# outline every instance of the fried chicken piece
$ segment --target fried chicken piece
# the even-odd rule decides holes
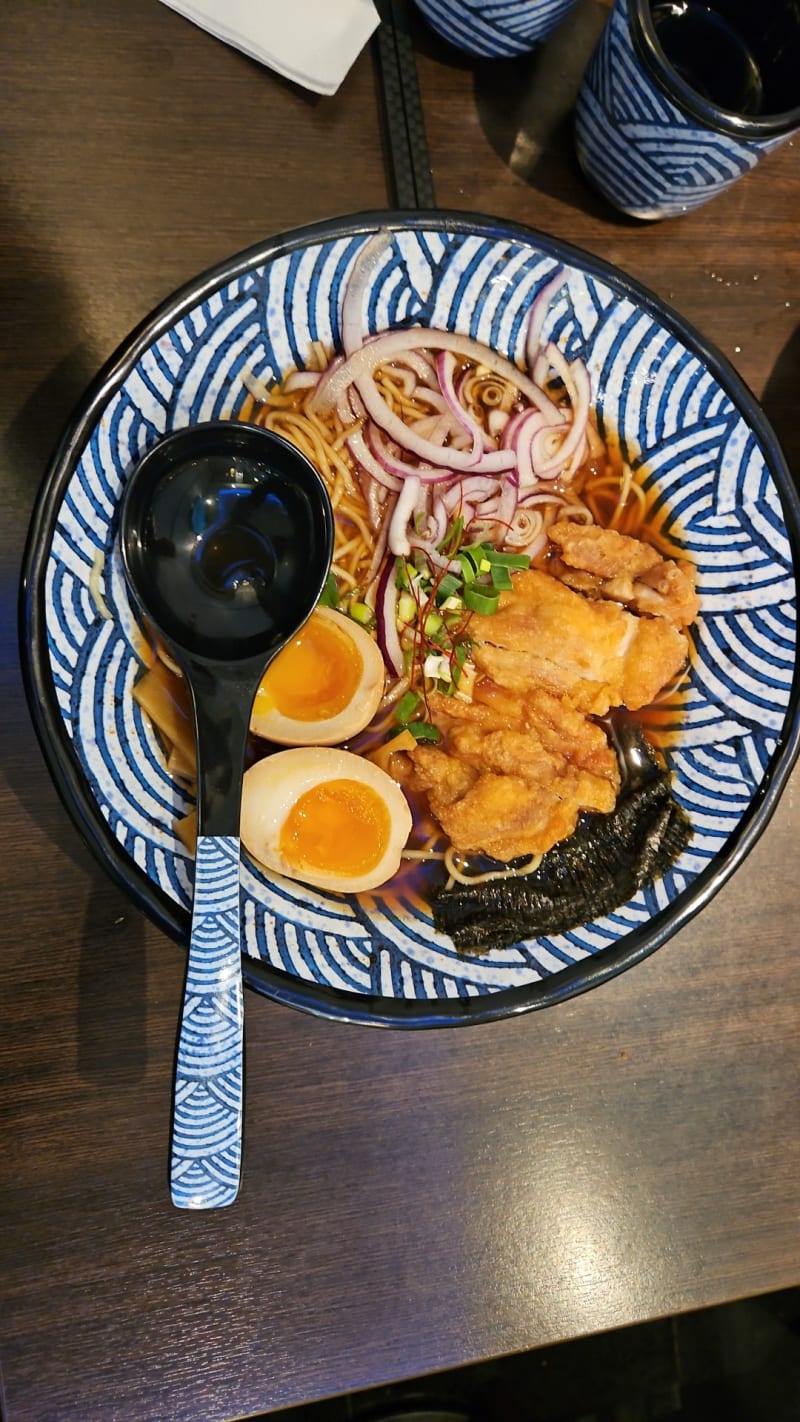
[[[431,810],[456,849],[462,852],[481,852],[501,861],[542,853],[573,832],[581,809],[612,810],[620,784],[617,760],[601,728],[547,692],[537,691],[525,698],[482,681],[471,704],[434,694],[430,699],[430,711],[443,736],[442,746],[419,744],[410,755],[413,761],[413,786],[426,792]]]
[[[603,716],[612,706],[624,705],[633,710],[650,703],[686,662],[689,644],[685,635],[664,618],[650,620],[637,617],[615,603],[589,600],[539,569],[530,569],[515,576],[513,590],[502,594],[495,615],[474,615],[471,621],[472,655],[479,670],[499,685],[524,695],[537,686],[567,701],[580,712]]]
[[[552,560],[549,570],[569,586],[592,597],[616,601],[635,608],[638,612],[667,619],[680,627],[688,626],[698,615],[699,601],[696,591],[694,570],[689,563],[665,558],[646,542],[596,525],[586,525],[563,519],[550,528],[550,538],[559,550],[560,557]]]

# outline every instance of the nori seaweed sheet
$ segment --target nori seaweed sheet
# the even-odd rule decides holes
[[[451,936],[455,946],[463,952],[479,952],[513,945],[521,940],[562,932],[594,920],[622,905],[646,883],[662,875],[689,843],[693,831],[688,816],[672,795],[669,773],[661,764],[640,727],[631,723],[613,731],[623,772],[623,788],[612,813],[582,812],[573,836],[550,849],[533,873],[439,890],[431,901],[435,927]]]

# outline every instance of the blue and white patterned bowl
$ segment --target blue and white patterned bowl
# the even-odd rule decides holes
[[[26,558],[24,655],[31,709],[52,774],[78,826],[105,866],[166,931],[187,942],[193,867],[172,826],[186,807],[184,793],[167,772],[159,741],[133,699],[138,640],[115,542],[119,497],[129,468],[161,434],[196,421],[235,417],[244,402],[243,371],[270,381],[306,360],[312,340],[337,345],[343,289],[358,253],[373,231],[386,226],[394,235],[367,298],[369,328],[422,324],[460,330],[519,359],[530,305],[545,282],[560,270],[566,281],[548,316],[545,335],[588,364],[600,429],[620,433],[624,458],[645,469],[698,568],[701,603],[688,690],[669,710],[676,748],[669,754],[676,794],[694,823],[692,844],[667,875],[617,911],[574,931],[474,957],[461,956],[412,900],[339,896],[263,874],[245,860],[242,878],[244,974],[250,984],[276,999],[317,1013],[370,1023],[425,1026],[482,1021],[546,1005],[595,985],[648,954],[703,906],[744,857],[770,816],[798,750],[795,568],[800,512],[789,472],[767,421],[731,366],[650,293],[599,260],[522,227],[461,214],[421,215],[365,214],[287,233],[235,257],[176,294],[133,335],[90,389],[54,456],[34,515]],[[111,617],[101,616],[89,585],[101,562],[100,592]]]
[[[442,37],[457,48],[473,56],[491,58],[507,58],[526,53],[545,40],[560,23],[576,0],[415,0],[417,7],[429,25]]]

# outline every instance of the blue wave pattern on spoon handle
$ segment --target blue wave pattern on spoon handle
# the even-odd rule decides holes
[[[240,918],[239,885],[240,841],[238,837],[200,836],[197,843],[194,898],[190,950],[178,1046],[175,1083],[171,1170],[172,1203],[181,1208],[196,1209],[218,1208],[232,1203],[239,1190],[243,1103],[243,999],[240,954]]]

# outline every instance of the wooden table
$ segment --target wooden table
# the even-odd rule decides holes
[[[18,672],[13,609],[27,519],[49,451],[75,400],[102,361],[152,306],[201,269],[272,232],[326,216],[388,202],[372,53],[365,51],[333,99],[307,96],[204,34],[154,0],[12,0],[4,13],[3,398],[3,673],[2,1142],[2,1361],[8,1422],[216,1422],[797,1283],[800,1278],[798,1084],[800,1073],[796,776],[750,859],[699,918],[636,970],[547,1012],[464,1032],[378,1032],[316,1020],[247,994],[248,1079],[245,1180],[238,1204],[226,1212],[190,1216],[172,1210],[165,1185],[171,1072],[184,958],[95,867],[55,794],[29,723]],[[716,202],[683,219],[650,226],[619,218],[587,190],[572,155],[567,112],[602,5],[586,0],[545,60],[471,66],[416,29],[421,86],[438,203],[522,220],[617,263],[665,297],[726,353],[763,402],[795,468],[800,470],[800,292],[798,143],[787,145]]]

